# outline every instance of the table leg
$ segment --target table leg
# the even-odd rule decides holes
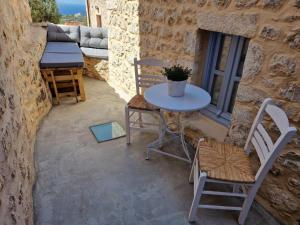
[[[153,142],[149,144],[148,143],[147,149],[147,153],[146,160],[149,160],[149,156],[151,149],[160,148],[162,147],[164,138],[165,138],[166,132],[166,123],[163,114],[163,112],[160,112],[160,122],[159,135],[158,139]]]
[[[175,132],[171,131],[168,127],[168,125],[163,115],[163,111],[160,114],[160,119],[161,127],[158,139],[151,143],[147,146],[147,154],[146,158],[148,161],[149,157],[150,151],[152,151],[181,160],[191,163],[192,161],[189,154],[184,138],[184,133],[182,133],[183,129],[182,127],[180,114],[178,114],[177,122],[178,130],[179,131]],[[166,152],[161,150],[162,145],[164,144],[164,140],[166,136],[166,133],[173,135],[172,141],[175,138],[180,138],[181,144],[184,152],[186,156],[186,158],[173,154]]]

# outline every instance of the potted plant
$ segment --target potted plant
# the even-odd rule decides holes
[[[169,96],[176,97],[180,97],[184,95],[185,88],[186,86],[187,80],[191,74],[191,72],[192,70],[186,67],[186,68],[180,65],[174,65],[174,66],[167,68],[168,67],[164,67],[163,75],[167,77],[168,81],[168,92]]]

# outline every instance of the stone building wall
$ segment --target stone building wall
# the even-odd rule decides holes
[[[101,15],[102,27],[107,27],[108,23],[108,18],[106,4],[106,0],[87,0],[87,2],[89,5],[89,14],[90,26],[93,27],[97,27],[97,15]]]
[[[267,97],[272,97],[287,113],[292,124],[300,129],[300,2],[296,0],[278,0],[274,1],[264,0],[245,1],[241,0],[189,0],[185,1],[179,0],[140,0],[139,11],[140,47],[140,57],[154,57],[174,63],[180,63],[193,69],[196,83],[200,81],[201,62],[198,61],[199,41],[197,34],[199,30],[216,31],[250,38],[250,41],[242,78],[239,87],[233,114],[233,118],[227,140],[243,147],[250,127],[262,100]],[[299,137],[294,139],[292,144],[285,150],[264,183],[257,198],[259,202],[284,224],[298,225],[300,220],[300,141]],[[268,124],[271,129],[273,124]]]
[[[135,93],[134,73],[132,63],[133,56],[139,56],[140,58],[151,57],[167,61],[172,64],[177,63],[193,68],[193,80],[197,85],[201,81],[200,72],[203,68],[203,64],[199,60],[199,51],[204,50],[199,47],[199,31],[214,31],[247,37],[250,41],[242,78],[238,91],[231,126],[228,132],[227,140],[241,146],[245,143],[246,137],[255,115],[263,99],[271,96],[287,113],[292,124],[300,129],[300,15],[300,2],[296,0],[253,0],[249,1],[239,0],[147,0],[107,1],[109,36],[110,60],[109,83],[127,99]],[[284,224],[298,225],[300,220],[300,163],[299,132],[298,135],[284,152],[261,187],[257,200],[277,218]],[[267,124],[271,130],[275,125]]]
[[[46,31],[39,27],[33,27],[30,25],[31,21],[30,11],[27,0],[0,0],[0,13],[1,17],[0,24],[0,225],[29,225],[33,224],[33,213],[32,188],[35,176],[34,169],[34,160],[33,155],[36,131],[40,120],[49,111],[51,104],[46,88],[40,74],[38,64],[44,48],[46,35]]]
[[[139,57],[139,29],[138,6],[139,0],[109,0],[107,3],[107,14],[109,19],[108,23],[109,39],[108,45],[109,51],[109,73],[108,82],[118,93],[121,97],[128,100],[132,96],[135,94],[135,85],[134,70],[132,65],[134,57]]]

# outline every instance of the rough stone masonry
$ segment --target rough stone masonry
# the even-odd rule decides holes
[[[172,64],[179,63],[194,69],[194,77],[199,76],[200,64],[197,57],[198,35],[199,31],[213,31],[242,36],[250,39],[248,51],[232,117],[231,127],[228,131],[227,141],[243,146],[253,120],[263,99],[270,96],[287,112],[290,122],[300,129],[300,2],[296,0],[182,0],[131,0],[125,1],[109,0],[107,4],[107,14],[109,18],[107,26],[110,32],[109,46],[110,52],[110,64],[109,79],[112,85],[120,92],[128,96],[135,95],[134,71],[131,63],[133,57],[137,56],[141,58],[150,57],[168,61]],[[280,221],[287,225],[300,225],[300,140],[298,131],[298,137],[286,148],[261,187],[257,200]],[[276,134],[275,126],[266,121],[266,126]],[[254,156],[254,162],[258,163]]]
[[[39,61],[44,48],[46,37],[46,31],[41,28],[31,26],[31,18],[29,6],[27,0],[0,0],[0,13],[1,17],[0,24],[0,225],[29,225],[33,224],[33,212],[32,189],[35,175],[34,168],[34,160],[33,156],[36,131],[41,118],[48,112],[51,107],[51,101],[39,71]]]

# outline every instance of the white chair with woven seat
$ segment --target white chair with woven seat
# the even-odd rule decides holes
[[[166,82],[166,78],[161,75],[156,75],[142,74],[141,66],[154,67],[163,67],[164,63],[158,60],[154,59],[145,59],[137,60],[137,58],[134,58],[134,64],[136,84],[136,95],[129,101],[125,107],[126,134],[127,140],[127,144],[130,144],[130,135],[132,129],[141,129],[146,130],[153,129],[154,127],[159,129],[160,123],[157,124],[149,122],[144,122],[142,118],[143,113],[151,113],[157,114],[162,119],[160,109],[151,105],[146,102],[142,93],[143,89],[150,87],[153,85],[161,83]],[[138,117],[138,120],[133,119],[133,118],[136,113]]]
[[[288,119],[284,111],[273,104],[271,99],[266,99],[263,103],[256,117],[252,126],[244,148],[240,148],[229,144],[221,143],[212,140],[204,139],[200,140],[198,146],[192,169],[190,176],[190,182],[194,181],[194,196],[190,210],[189,217],[189,221],[192,222],[196,220],[196,213],[198,208],[229,210],[233,210],[240,211],[238,221],[240,225],[244,224],[246,218],[256,194],[256,193],[280,152],[296,133],[296,128],[290,127]],[[245,198],[241,207],[231,206],[200,204],[200,199],[202,195],[209,195]],[[262,124],[264,116],[268,115],[278,128],[280,132],[280,136],[274,142]],[[207,182],[214,183],[232,185],[234,191],[230,192],[208,190],[204,188]],[[254,146],[260,162],[260,166],[257,172],[252,170],[251,163],[249,155]]]

